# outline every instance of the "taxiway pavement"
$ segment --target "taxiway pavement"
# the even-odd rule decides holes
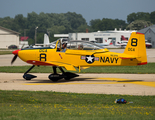
[[[27,81],[22,78],[23,73],[0,73],[0,89],[3,90],[20,90],[41,91],[51,91],[62,92],[83,93],[87,93],[108,94],[112,94],[133,95],[155,95],[155,74],[104,74],[80,74],[80,76],[76,78],[74,78],[69,81],[67,81],[63,79],[57,82],[52,82],[52,81],[48,79],[48,73],[35,73],[33,74],[37,76],[37,78]]]

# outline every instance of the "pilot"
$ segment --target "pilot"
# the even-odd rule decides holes
[[[62,46],[62,50],[63,48],[62,52],[65,52],[66,51],[67,43],[63,43]]]
[[[78,50],[82,50],[83,49],[83,45],[81,44],[78,45]]]

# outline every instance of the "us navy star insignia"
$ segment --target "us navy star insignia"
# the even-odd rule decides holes
[[[91,62],[92,64],[94,57],[88,56],[90,57],[85,57],[87,58],[87,62]]]
[[[85,61],[90,64],[92,64],[94,61],[94,57],[95,59],[94,55],[86,55]]]
[[[95,61],[99,61],[99,57],[95,57],[94,55],[87,55],[85,56],[81,56],[81,60],[85,60],[87,63],[91,64]]]

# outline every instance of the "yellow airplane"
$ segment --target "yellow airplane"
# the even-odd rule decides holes
[[[73,41],[69,41],[67,44],[67,48],[65,52],[62,52],[62,44],[60,40],[57,41],[55,48],[46,47],[38,48],[27,48],[13,51],[12,53],[15,55],[11,62],[11,64],[16,60],[17,56],[23,61],[33,65],[31,68],[24,73],[23,78],[27,80],[31,80],[33,78],[38,77],[27,73],[35,66],[41,66],[39,65],[48,66],[52,66],[53,68],[53,73],[49,75],[49,79],[53,81],[57,81],[60,79],[65,78],[63,79],[68,80],[70,79],[78,76],[77,74],[69,72],[64,72],[63,68],[62,67],[70,71],[76,71],[75,67],[76,68],[78,68],[80,73],[80,69],[85,69],[89,67],[98,66],[132,66],[143,65],[147,64],[147,59],[145,42],[145,38],[144,34],[137,32],[133,32],[131,35],[127,45],[124,51],[124,53],[119,53],[111,52],[107,49],[95,44],[87,41],[77,40]],[[56,68],[58,68],[61,70],[62,74],[58,74]]]

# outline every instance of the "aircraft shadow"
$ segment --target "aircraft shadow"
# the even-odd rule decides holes
[[[61,79],[56,82],[54,82],[51,80],[44,80],[40,79],[36,80],[31,80],[28,82],[26,83],[64,83],[76,81],[97,81],[95,80],[89,80],[91,79],[95,79],[93,78],[74,78],[70,80]],[[98,81],[99,81],[99,80],[98,79]],[[101,81],[101,80],[100,79],[100,81]]]
[[[81,81],[85,81],[89,82],[87,81],[92,82],[121,82],[119,83],[124,82],[141,82],[144,80],[126,80],[120,81],[112,80],[108,80],[102,79],[104,80],[100,79],[100,80],[93,78],[74,78],[70,80],[60,79],[60,80],[56,82],[50,81],[52,80],[48,80],[36,79],[38,80],[34,79],[33,79],[29,81],[26,82],[29,83],[67,83],[77,81],[75,82]]]

